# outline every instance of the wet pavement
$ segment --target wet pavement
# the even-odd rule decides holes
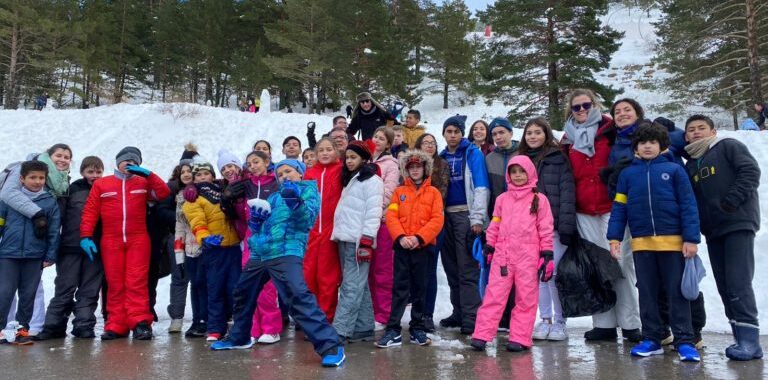
[[[378,350],[370,341],[347,345],[347,361],[342,368],[321,368],[319,359],[301,333],[288,329],[279,343],[267,346],[260,345],[251,350],[241,351],[211,352],[203,339],[187,339],[180,335],[167,335],[167,322],[155,325],[156,339],[150,342],[127,339],[108,342],[68,339],[42,342],[29,346],[0,346],[0,379],[285,379],[447,379],[735,379],[767,379],[768,374],[761,359],[748,362],[730,362],[722,351],[732,343],[731,336],[722,334],[705,334],[701,363],[680,363],[675,352],[668,350],[665,355],[639,359],[629,356],[629,343],[614,343],[584,344],[583,329],[570,330],[570,340],[562,342],[539,342],[528,353],[510,353],[503,350],[507,338],[500,332],[498,353],[493,346],[485,353],[473,351],[468,345],[468,338],[451,331],[439,331],[431,347],[420,347],[404,342],[402,347]],[[768,348],[768,336],[762,336],[762,346]]]

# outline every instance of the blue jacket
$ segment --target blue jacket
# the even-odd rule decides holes
[[[461,154],[464,158],[463,160],[464,188],[469,210],[469,217],[471,225],[484,224],[488,218],[488,204],[490,196],[490,185],[486,168],[485,158],[482,152],[466,138],[462,138],[460,143],[453,155]],[[440,152],[440,157],[448,161],[449,150],[445,149]]]
[[[56,261],[60,237],[59,231],[61,224],[60,212],[55,198],[49,192],[45,191],[32,200],[45,214],[48,220],[48,232],[45,239],[39,239],[35,237],[33,224],[31,218],[27,218],[4,202],[0,201],[0,258],[7,259],[41,259],[52,263]]]
[[[650,161],[636,158],[629,167],[621,172],[617,186],[617,190],[610,217],[607,236],[609,240],[621,241],[624,235],[625,227],[629,223],[633,251],[680,251],[683,242],[700,243],[700,231],[698,211],[695,197],[685,169],[673,161],[666,155],[661,155]]]
[[[264,261],[289,255],[303,257],[305,253],[309,235],[320,209],[320,199],[315,181],[302,181],[297,183],[300,189],[302,202],[295,210],[291,210],[286,204],[279,191],[271,194],[267,200],[271,208],[270,216],[248,240],[251,259]]]

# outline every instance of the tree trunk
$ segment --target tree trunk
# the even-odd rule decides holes
[[[125,76],[124,72],[126,69],[123,61],[123,57],[125,48],[125,38],[127,18],[127,1],[123,1],[123,5],[120,36],[119,51],[117,59],[116,66],[118,69],[115,74],[115,91],[113,96],[115,104],[120,103],[122,100]]]
[[[17,68],[19,55],[20,35],[19,26],[15,21],[11,28],[10,45],[10,53],[7,78],[5,87],[6,91],[5,104],[4,108],[9,109],[17,109],[18,105],[18,101],[16,92],[17,82]],[[14,16],[16,19],[20,16],[16,10]]]
[[[444,70],[443,85],[443,109],[448,109],[448,93],[449,89],[448,76],[448,71],[447,64]]]
[[[547,32],[546,39],[549,52],[548,53],[549,59],[547,71],[548,99],[549,118],[554,124],[552,125],[560,125],[558,116],[559,102],[559,94],[558,71],[557,62],[552,51],[556,43],[555,28],[555,24],[552,17],[549,13],[547,16]]]
[[[749,67],[750,69],[750,82],[752,94],[752,99],[755,104],[763,104],[762,85],[758,52],[758,43],[755,4],[756,0],[745,0],[746,10],[747,53]]]

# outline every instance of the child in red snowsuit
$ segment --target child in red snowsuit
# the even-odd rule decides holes
[[[153,316],[149,309],[149,295],[147,286],[150,255],[150,241],[146,226],[147,203],[151,201],[161,201],[170,195],[170,190],[161,178],[147,169],[140,166],[142,159],[140,149],[133,147],[125,147],[116,156],[117,169],[114,174],[95,181],[84,208],[80,227],[81,247],[90,256],[99,252],[92,238],[97,224],[101,220],[103,234],[100,243],[100,247],[107,286],[107,305],[108,317],[101,340],[110,340],[126,336],[133,329],[134,339],[147,340],[152,338],[151,324],[153,320]]]
[[[538,294],[539,280],[546,282],[551,278],[554,265],[553,261],[553,218],[547,197],[537,191],[538,175],[532,162],[527,156],[517,155],[509,161],[506,172],[507,190],[496,199],[492,219],[486,234],[487,244],[484,250],[490,262],[490,276],[481,307],[479,308],[471,346],[476,349],[483,350],[487,342],[494,338],[511,289],[515,287],[515,305],[511,312],[508,350],[513,352],[527,349],[532,346],[532,335],[538,303]]]

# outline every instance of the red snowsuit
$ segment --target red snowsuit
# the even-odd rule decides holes
[[[329,164],[318,163],[306,172],[304,179],[317,181],[317,187],[319,191],[321,200],[321,208],[316,222],[309,235],[309,241],[304,260],[304,277],[310,291],[316,296],[318,304],[325,314],[329,322],[333,321],[338,300],[338,292],[341,282],[341,269],[339,260],[337,244],[331,240],[335,210],[339,201],[342,190],[341,175],[342,165],[339,161]]]
[[[100,248],[107,284],[107,305],[108,319],[103,330],[126,336],[142,320],[151,324],[153,317],[149,309],[149,297],[147,284],[150,256],[150,241],[146,226],[147,202],[152,201],[159,201],[169,196],[170,190],[162,179],[152,172],[148,178],[132,175],[126,175],[116,171],[114,175],[105,177],[95,181],[83,210],[80,231],[81,238],[93,236],[97,222],[101,220],[103,233],[100,244]]]
[[[511,288],[515,289],[515,305],[511,312],[510,322],[509,341],[528,347],[532,346],[532,334],[537,312],[539,281],[537,277],[539,256],[541,251],[552,251],[554,222],[549,202],[544,194],[534,193],[538,180],[536,169],[530,159],[522,154],[511,158],[506,169],[507,190],[496,199],[492,220],[486,232],[487,244],[495,248],[490,268],[489,281],[481,306],[478,310],[473,338],[489,341],[495,337]],[[521,165],[528,177],[527,183],[521,186],[514,185],[510,180],[509,169],[512,165]],[[538,212],[531,215],[530,210],[534,197],[538,197]],[[507,275],[502,277],[502,267],[507,267]]]

